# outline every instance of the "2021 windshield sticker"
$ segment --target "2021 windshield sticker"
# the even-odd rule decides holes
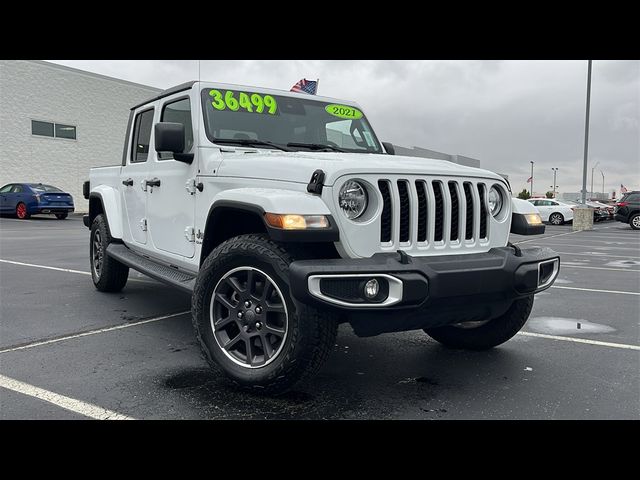
[[[353,107],[345,105],[334,104],[330,104],[325,107],[326,112],[334,116],[345,119],[358,119],[362,118],[363,114],[361,111]]]
[[[215,89],[211,89],[208,94],[212,97],[211,105],[216,109],[221,111],[227,109],[231,111],[240,111],[259,114],[264,113],[272,115],[277,114],[277,101],[272,95],[263,95],[256,93],[249,93],[230,90],[222,91]]]

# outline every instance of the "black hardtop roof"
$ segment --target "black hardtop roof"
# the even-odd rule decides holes
[[[182,91],[189,90],[197,81],[189,81],[162,91],[156,96],[146,100],[132,107],[131,110],[134,110],[142,106],[160,99]]]

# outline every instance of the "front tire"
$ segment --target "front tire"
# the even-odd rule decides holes
[[[199,273],[192,298],[192,321],[203,355],[213,369],[220,370],[236,385],[246,390],[271,394],[279,394],[312,377],[320,368],[333,348],[337,331],[337,322],[334,316],[294,302],[289,293],[289,265],[293,260],[289,253],[263,235],[252,234],[235,237],[224,242],[214,249],[204,262]]]
[[[90,236],[90,260],[91,272],[94,285],[99,291],[106,292],[118,292],[123,289],[128,279],[129,267],[107,255],[106,250],[109,244],[113,242],[106,220],[103,214],[96,216],[92,224]]]
[[[504,315],[486,322],[471,322],[423,330],[430,336],[437,341],[450,348],[477,350],[484,350],[492,348],[505,342],[514,336],[524,325],[528,319],[533,305],[534,295],[522,299],[516,300]]]
[[[67,218],[68,216],[68,214],[66,213],[62,213],[60,214],[55,214],[56,218],[59,220],[63,220]]]
[[[564,224],[565,220],[563,215],[560,213],[555,212],[557,213],[552,213],[549,218],[549,222],[554,225],[560,225]]]
[[[629,221],[629,223],[632,229],[636,230],[640,230],[640,214],[636,214],[632,215]]]

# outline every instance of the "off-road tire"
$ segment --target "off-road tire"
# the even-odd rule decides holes
[[[475,328],[463,328],[452,325],[423,330],[430,336],[437,341],[450,348],[474,350],[484,350],[492,348],[505,342],[514,336],[524,325],[529,317],[534,301],[534,295],[522,299],[516,300],[503,315]]]
[[[629,222],[630,227],[635,230],[640,230],[640,214],[635,214],[630,217]]]
[[[104,214],[97,215],[92,224],[91,228],[89,252],[90,254],[90,266],[93,283],[98,290],[104,292],[118,292],[122,290],[127,282],[129,271],[129,267],[107,255],[106,250],[109,244],[115,242],[112,238]],[[94,265],[94,240],[99,233],[100,242],[100,246],[102,253],[102,262],[98,273]]]
[[[289,265],[293,260],[292,256],[279,245],[259,233],[235,237],[224,242],[214,249],[201,266],[192,297],[192,321],[203,356],[213,369],[224,374],[236,386],[245,390],[273,395],[282,393],[307,380],[317,373],[334,347],[337,330],[337,319],[333,314],[322,312],[307,306],[294,303],[289,292]],[[210,317],[210,306],[214,289],[220,279],[232,270],[240,267],[253,267],[269,275],[281,291],[288,313],[287,331],[282,348],[275,359],[262,367],[250,368],[235,363],[225,355],[215,338]]]

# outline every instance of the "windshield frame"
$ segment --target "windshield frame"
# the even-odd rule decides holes
[[[257,87],[253,87],[212,85],[200,88],[200,99],[202,110],[202,115],[201,119],[204,127],[204,132],[208,140],[215,145],[223,145],[228,142],[228,146],[252,149],[260,149],[277,150],[276,146],[262,145],[253,146],[233,144],[233,139],[219,138],[214,137],[213,132],[210,131],[207,119],[207,112],[209,100],[209,96],[208,92],[212,89],[231,90],[238,92],[255,93],[263,95],[268,95],[295,98],[299,95],[287,95],[287,91],[273,91],[262,89]],[[376,154],[385,154],[384,148],[376,133],[364,112],[360,107],[351,102],[347,102],[336,99],[322,97],[322,99],[308,98],[306,94],[304,99],[327,105],[335,104],[339,103],[356,108],[362,112],[362,118],[368,127],[375,144],[375,150],[356,149],[338,146],[347,153]],[[287,143],[282,145],[289,148],[294,152],[337,153],[335,150],[323,150],[298,146],[287,147]],[[269,141],[280,144],[280,142],[276,142],[271,139],[266,139],[258,138],[258,140]],[[293,138],[291,142],[296,143]]]

